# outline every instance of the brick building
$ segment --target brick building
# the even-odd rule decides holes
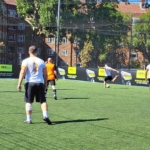
[[[0,63],[7,64],[21,65],[20,64],[21,60],[27,57],[28,55],[28,48],[31,44],[35,44],[36,45],[38,49],[38,56],[45,60],[49,57],[52,57],[55,62],[56,54],[56,39],[52,35],[50,36],[45,37],[44,35],[38,35],[32,30],[30,25],[19,17],[16,10],[16,0],[3,0],[0,3],[0,41],[4,42],[5,46],[0,47],[1,52],[0,53]],[[77,45],[77,43],[72,43],[65,37],[60,40],[62,41],[59,46],[58,59],[58,65],[61,66],[76,66],[76,62],[80,63],[79,62],[77,55],[79,49]],[[118,10],[125,13],[131,13],[133,16],[133,23],[135,22],[138,17],[146,12],[146,11],[147,10],[142,7],[143,5],[142,0],[140,4],[133,4],[119,3],[118,6]],[[143,60],[143,56],[138,51],[138,54],[134,52],[131,56],[132,57],[133,55],[133,59],[138,59]],[[121,48],[121,51],[126,52],[128,57],[129,56],[129,49]],[[123,63],[127,65],[128,61],[129,61],[129,57],[126,60],[126,62],[117,62],[119,63]]]
[[[3,0],[0,2],[0,42],[2,43],[6,43],[7,39],[7,26],[6,28],[7,20],[7,12],[6,7]],[[1,55],[0,59],[0,63],[5,63],[5,53],[6,47],[2,44],[0,47],[0,55]]]
[[[134,4],[126,3],[122,2],[118,4],[118,9],[119,11],[127,14],[131,14],[132,15],[132,19],[131,21],[132,25],[132,29],[134,29],[134,25],[136,21],[137,21],[139,17],[145,14],[147,10],[147,6],[146,8],[145,5],[146,1],[145,0],[141,0],[138,4]],[[145,60],[142,53],[131,48],[132,49],[127,49],[126,47],[122,47],[119,51],[120,53],[120,51],[125,54],[127,55],[125,56],[127,56],[125,60],[120,61],[120,64],[124,64],[126,66],[130,66],[130,67],[132,66],[132,62],[138,61],[139,62],[141,67],[143,67],[145,64]],[[118,68],[120,68],[121,67],[118,61]]]
[[[7,64],[20,65],[21,60],[27,57],[28,55],[28,47],[33,43],[37,45],[38,49],[39,56],[42,57],[41,50],[42,43],[42,38],[38,36],[34,36],[34,33],[29,24],[22,19],[21,19],[17,13],[16,6],[16,0],[4,0],[1,2],[1,6],[0,27],[0,42],[4,42],[5,46],[2,46],[1,48],[0,59],[0,63],[3,64]]]
[[[55,62],[56,55],[55,50],[56,52],[56,39],[52,36],[46,37],[43,35],[38,35],[32,30],[30,25],[19,17],[16,10],[16,0],[5,0],[1,2],[1,7],[0,24],[1,28],[0,29],[0,42],[4,42],[5,46],[0,47],[1,48],[0,59],[0,63],[5,64],[9,64],[20,65],[21,60],[27,57],[28,55],[28,48],[31,44],[35,44],[37,46],[38,50],[39,57],[43,58],[45,61],[48,57],[52,57]],[[68,39],[65,36],[59,46],[59,55],[58,64],[63,65],[61,66],[70,65],[74,65],[76,58],[75,52],[74,50],[70,50],[72,46]]]

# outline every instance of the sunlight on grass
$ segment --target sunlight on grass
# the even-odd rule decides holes
[[[111,88],[105,90],[102,83],[81,82],[65,80],[57,80],[57,90],[58,100],[53,100],[53,93],[50,86],[49,88],[47,101],[49,105],[49,116],[55,125],[49,126],[42,120],[42,114],[39,103],[33,103],[33,124],[24,124],[21,122],[25,119],[24,88],[22,92],[17,92],[17,80],[7,79],[0,79],[0,89],[1,93],[0,110],[0,116],[1,120],[0,127],[0,149],[5,150],[13,149],[14,150],[49,150],[53,149],[60,150],[149,150],[150,146],[149,142],[150,136],[150,116],[149,118],[150,110],[150,92],[147,87],[128,86],[111,84]]]

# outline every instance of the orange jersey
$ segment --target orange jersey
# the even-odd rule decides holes
[[[55,68],[55,64],[51,63],[46,63],[47,73],[47,80],[55,80],[55,73],[54,75]]]

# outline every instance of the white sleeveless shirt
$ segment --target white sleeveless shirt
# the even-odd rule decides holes
[[[26,67],[27,69],[26,75],[25,76],[26,82],[42,83],[44,83],[43,72],[43,70],[46,66],[43,60],[37,57],[29,57],[25,59],[22,61],[22,63],[21,67]]]

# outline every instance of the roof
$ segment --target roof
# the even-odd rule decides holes
[[[12,5],[16,5],[16,0],[4,0],[5,3],[8,4]]]
[[[124,13],[133,14],[133,17],[138,17],[146,13],[147,9],[143,9],[141,6],[141,4],[131,4],[119,3],[118,6],[118,10]]]

